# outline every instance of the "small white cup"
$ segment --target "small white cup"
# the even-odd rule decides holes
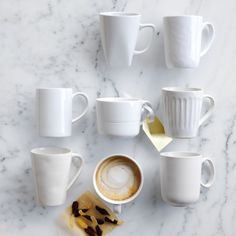
[[[112,204],[113,206],[113,211],[118,214],[120,214],[122,211],[122,205],[126,204],[132,201],[137,198],[141,191],[143,186],[144,178],[143,172],[141,166],[132,158],[126,155],[120,154],[115,154],[101,160],[97,165],[94,171],[93,178],[93,185],[96,192],[99,196],[102,199],[106,202]],[[138,190],[130,197],[124,200],[115,200],[107,198],[99,189],[99,188],[97,185],[96,176],[99,168],[103,162],[113,157],[115,157],[117,156],[129,159],[132,162],[137,166],[140,174],[141,178],[140,184]]]
[[[155,25],[151,24],[140,24],[141,15],[136,13],[114,12],[104,12],[100,14],[100,26],[101,36],[104,54],[106,60],[109,65],[114,66],[130,66],[132,63],[133,55],[137,55],[146,52],[149,48],[154,37],[155,29]],[[139,30],[145,29],[144,28],[152,28],[152,36],[148,42],[146,47],[141,50],[135,50],[136,43],[138,35]]]
[[[140,127],[144,119],[148,116],[151,121],[154,120],[154,112],[150,103],[150,102],[145,100],[132,98],[112,97],[107,97],[105,98],[97,98],[96,101],[97,125],[98,131],[101,134],[120,136],[132,137],[138,135],[140,131]]]
[[[201,57],[206,54],[211,46],[214,39],[214,28],[212,24],[208,22],[203,23],[203,20],[201,16],[183,15],[185,16],[167,16],[163,18],[164,36],[164,43],[166,64],[168,68],[194,68],[198,66]],[[203,33],[206,33],[206,37],[203,37]]]
[[[213,184],[215,176],[215,168],[212,160],[197,153],[185,152],[167,152],[161,153],[160,164],[160,169],[161,191],[162,199],[169,204],[175,206],[185,206],[192,203],[196,202],[199,198],[200,192],[200,186],[208,188]],[[204,162],[208,162],[208,166],[210,174],[209,180],[205,184],[201,179],[202,166]]]
[[[171,87],[167,87],[162,89],[162,119],[165,130],[166,135],[175,138],[193,138],[197,136],[199,127],[207,120],[209,119],[213,112],[215,104],[213,96],[208,95],[204,95],[202,89],[198,88],[193,88]],[[207,112],[201,117],[202,105],[205,99],[209,100],[210,106]]]
[[[72,123],[76,122],[83,117],[86,113],[88,109],[88,98],[85,93],[77,92],[72,95],[72,88],[40,88],[36,90],[37,114],[39,135],[47,137],[64,137],[71,136]],[[72,99],[78,96],[82,97],[85,101],[86,105],[83,111],[80,115],[73,119],[72,118]]]
[[[65,148],[51,147],[44,147],[40,148],[36,148],[31,151],[32,170],[34,181],[36,196],[36,200],[38,204],[48,206],[55,206],[63,204],[66,198],[67,192],[79,176],[83,164],[83,160],[81,156],[75,153],[72,153],[71,150]],[[69,177],[72,158],[80,159],[80,165],[76,173],[73,178],[69,182]]]

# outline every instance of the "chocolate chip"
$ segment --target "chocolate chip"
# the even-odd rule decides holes
[[[87,215],[83,215],[83,217],[92,222],[91,216]]]
[[[88,226],[84,231],[90,236],[95,236],[96,233],[92,227]]]
[[[119,222],[115,219],[113,220],[109,219],[111,218],[106,217],[105,216],[104,220],[109,223],[116,224]]]
[[[82,209],[82,212],[85,213],[90,209]]]
[[[105,223],[103,219],[96,219],[98,224],[101,225]]]
[[[107,210],[96,205],[96,209],[100,214],[105,215],[109,215],[107,216],[111,215],[107,212]]]
[[[98,225],[95,227],[97,235],[100,236],[101,236],[103,232],[102,231],[101,229]]]

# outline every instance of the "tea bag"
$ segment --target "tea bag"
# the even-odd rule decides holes
[[[153,122],[151,122],[147,119],[144,121],[142,126],[145,133],[155,147],[159,152],[169,144],[172,140],[172,138],[165,135],[165,131],[163,126],[157,116],[156,115]]]
[[[64,221],[69,229],[74,235],[79,236],[103,236],[105,235],[119,225],[123,223],[122,221],[118,219],[116,215],[99,199],[95,195],[88,191],[82,194],[77,200],[73,202],[71,206],[67,208],[63,216]]]

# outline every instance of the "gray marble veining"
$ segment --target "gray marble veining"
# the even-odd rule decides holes
[[[141,196],[131,204],[126,205],[122,217],[126,223],[111,234],[113,235],[140,235],[163,236],[181,235],[219,236],[223,235],[230,236],[236,235],[236,144],[236,104],[235,95],[236,85],[235,81],[236,65],[236,2],[232,0],[221,1],[217,0],[182,0],[178,1],[164,0],[114,0],[110,1],[60,0],[0,0],[0,180],[0,235],[9,236],[21,235],[27,236],[31,235],[60,236],[68,235],[56,223],[58,217],[67,205],[85,190],[92,190],[92,173],[95,166],[100,159],[112,153],[122,152],[133,156],[144,167],[145,183]],[[188,150],[200,152],[204,155],[210,155],[216,163],[217,175],[215,184],[210,190],[203,189],[199,202],[186,208],[172,208],[161,201],[158,166],[159,162],[159,155],[143,133],[133,139],[124,139],[99,136],[96,131],[95,112],[95,98],[101,96],[122,96],[126,95],[149,99],[158,113],[160,92],[162,86],[185,85],[200,87],[215,98],[217,106],[214,115],[201,129],[198,137],[192,140],[176,140],[165,149],[168,150]],[[45,145],[57,145],[69,147],[83,155],[86,164],[79,180],[68,193],[68,198],[64,206],[53,208],[43,208],[35,205],[29,152],[31,148]],[[156,24],[158,32],[149,51],[141,56],[135,56],[132,67],[116,69],[107,67],[104,61],[99,31],[98,13],[102,11],[124,11],[141,12],[143,24],[150,22]],[[216,37],[212,47],[208,54],[202,58],[199,68],[192,70],[168,70],[164,64],[162,29],[162,16],[175,14],[198,14],[203,16],[205,21],[213,22],[216,30]],[[36,131],[34,108],[34,97],[36,87],[69,87],[87,93],[90,98],[89,114],[73,127],[73,137],[60,139],[40,138]],[[148,30],[139,34],[138,47],[142,47],[148,35]]]

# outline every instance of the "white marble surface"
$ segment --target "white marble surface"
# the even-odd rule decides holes
[[[138,160],[144,169],[145,185],[139,198],[133,203],[126,206],[122,215],[126,223],[110,235],[150,235],[154,236],[191,235],[209,236],[224,235],[230,236],[236,234],[236,126],[235,76],[236,72],[236,0],[181,0],[177,1],[169,0],[100,0],[0,0],[0,173],[0,236],[7,236],[42,236],[50,236],[67,235],[55,223],[58,216],[68,204],[85,190],[92,190],[92,172],[97,162],[106,155],[119,152],[129,154]],[[133,139],[123,139],[103,137],[96,134],[95,113],[95,100],[97,96],[129,95],[149,99],[157,111],[161,87],[168,85],[187,85],[201,87],[208,93],[215,97],[217,106],[214,116],[200,131],[199,137],[191,141],[181,140],[173,142],[166,150],[178,150],[183,149],[200,152],[205,155],[210,155],[216,163],[217,175],[215,184],[209,191],[202,189],[201,197],[198,203],[186,208],[173,208],[163,203],[160,198],[158,168],[159,164],[159,155],[143,133]],[[69,192],[66,205],[55,208],[44,208],[35,206],[29,155],[30,148],[51,144],[69,147],[83,155],[86,163],[80,179]],[[142,15],[142,21],[155,23],[160,33],[156,37],[149,52],[141,56],[136,56],[132,67],[118,70],[109,68],[105,65],[98,28],[98,12],[112,10],[139,11]],[[162,16],[175,14],[198,14],[203,16],[204,20],[213,22],[216,29],[216,39],[209,53],[202,58],[199,69],[191,70],[167,70],[164,63],[161,23]],[[71,87],[75,90],[86,92],[90,98],[90,109],[86,117],[74,126],[72,137],[65,139],[47,139],[38,137],[35,126],[34,107],[35,88],[40,86]],[[140,34],[140,48],[147,37]]]

